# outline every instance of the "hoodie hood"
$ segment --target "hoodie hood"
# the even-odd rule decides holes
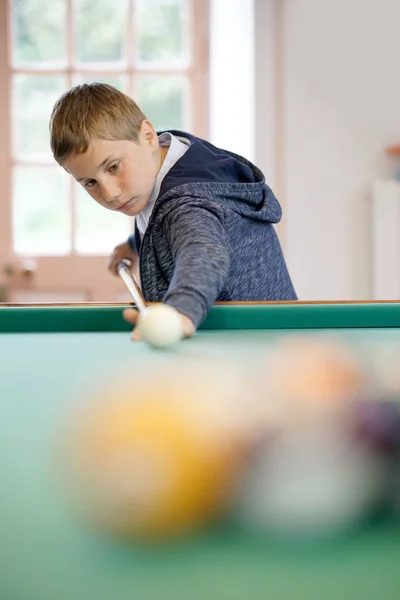
[[[173,197],[181,196],[212,199],[219,202],[244,217],[254,220],[272,223],[278,223],[281,218],[281,207],[271,189],[266,185],[264,176],[260,169],[244,158],[231,152],[220,149],[202,139],[181,131],[173,130],[168,130],[173,136],[185,138],[190,142],[190,146],[183,156],[175,164],[166,175],[161,185],[159,196],[160,203]],[[159,135],[166,132],[158,132]]]

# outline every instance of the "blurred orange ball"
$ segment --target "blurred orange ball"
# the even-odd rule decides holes
[[[259,385],[265,400],[265,413],[275,417],[275,420],[284,422],[288,419],[296,422],[322,418],[332,418],[347,411],[351,401],[365,393],[367,382],[366,374],[356,357],[345,344],[328,338],[314,337],[290,336],[277,343],[268,353],[263,365]]]

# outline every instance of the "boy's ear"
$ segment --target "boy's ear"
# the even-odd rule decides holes
[[[146,143],[152,147],[158,147],[158,137],[153,125],[148,119],[142,121],[140,128],[139,135],[140,140]]]

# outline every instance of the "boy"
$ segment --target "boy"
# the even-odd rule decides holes
[[[173,307],[180,313],[185,337],[193,335],[215,301],[295,300],[296,296],[273,224],[281,220],[281,208],[259,169],[242,157],[220,149],[201,139],[186,133],[174,131],[157,133],[151,123],[132,99],[108,84],[93,83],[76,86],[62,96],[54,106],[50,122],[51,146],[55,160],[80,183],[99,204],[111,210],[118,210],[131,217],[135,216],[135,233],[113,251],[109,268],[116,275],[116,266],[123,257],[131,259],[135,267],[139,266],[143,293],[147,301],[163,302]],[[134,324],[137,316],[136,310],[128,309],[123,313],[126,320]]]

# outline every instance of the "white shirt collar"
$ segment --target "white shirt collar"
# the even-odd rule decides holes
[[[159,142],[161,147],[169,147],[168,151],[165,157],[155,181],[155,183],[150,197],[145,207],[141,213],[136,216],[136,224],[142,237],[148,225],[148,223],[155,203],[159,195],[161,184],[166,175],[175,164],[185,153],[188,149],[190,142],[185,138],[179,138],[167,132],[159,136]]]

